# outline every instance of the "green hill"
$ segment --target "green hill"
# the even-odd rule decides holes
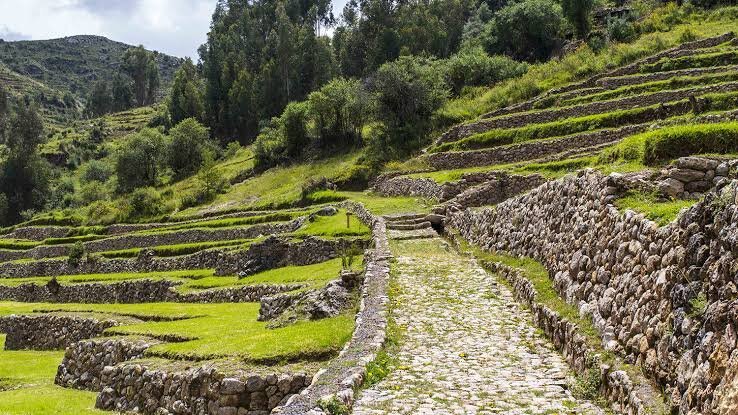
[[[58,116],[71,113],[75,106],[85,101],[94,82],[100,79],[111,80],[118,71],[123,53],[132,46],[124,43],[113,41],[101,36],[80,35],[57,39],[7,42],[0,40],[0,77],[16,95],[33,94],[41,103],[46,113],[56,115],[50,119],[59,122]],[[160,97],[164,96],[172,81],[175,72],[182,62],[180,58],[158,53],[157,58],[161,80]]]

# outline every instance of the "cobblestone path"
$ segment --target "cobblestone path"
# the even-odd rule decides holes
[[[395,267],[398,289],[394,317],[402,332],[396,365],[387,378],[362,393],[354,406],[354,415],[399,414],[598,414],[602,411],[591,403],[575,399],[567,389],[568,379],[572,374],[563,358],[535,328],[530,313],[515,302],[510,290],[488,274],[472,259],[459,255],[440,238],[393,241],[393,253],[397,260]]]

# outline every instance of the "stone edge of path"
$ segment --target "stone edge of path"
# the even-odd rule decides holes
[[[534,318],[534,322],[552,342],[575,372],[580,375],[585,375],[591,370],[597,370],[601,384],[600,393],[617,413],[634,414],[655,414],[664,413],[665,405],[661,396],[645,377],[636,375],[635,380],[630,374],[609,365],[593,361],[587,357],[603,352],[588,344],[578,325],[561,316],[558,312],[537,301],[538,292],[522,271],[497,262],[482,261],[484,268],[501,276],[511,287],[516,299],[530,308]]]
[[[321,400],[326,399],[330,400],[334,399],[348,407],[352,407],[356,391],[363,382],[366,375],[366,364],[374,360],[377,353],[385,343],[388,320],[388,307],[389,261],[391,257],[387,235],[385,220],[372,214],[360,203],[346,201],[339,205],[350,210],[363,222],[371,227],[374,247],[368,254],[365,279],[362,289],[360,309],[356,319],[356,327],[353,335],[338,357],[329,363],[328,367],[318,372],[309,386],[298,395],[294,395],[284,405],[274,409],[271,414],[288,415],[317,415],[325,413],[318,407]]]

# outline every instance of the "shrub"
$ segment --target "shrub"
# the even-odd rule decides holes
[[[491,21],[487,29],[487,49],[492,53],[506,54],[520,60],[535,61],[540,61],[548,58],[561,41],[560,35],[562,30],[563,18],[561,6],[555,2],[548,0],[523,0],[518,2],[513,2],[502,8]]]
[[[161,170],[162,164],[166,150],[166,144],[165,137],[155,129],[145,129],[128,139],[119,151],[115,168],[117,175],[119,191],[128,192],[136,188],[155,185]]]
[[[112,168],[109,164],[99,160],[92,160],[85,164],[82,175],[82,180],[86,182],[91,182],[95,181],[103,183],[107,181],[111,177],[112,173]]]
[[[403,56],[397,60],[381,66],[370,81],[370,90],[376,94],[378,115],[386,130],[384,134],[379,133],[372,149],[375,153],[381,153],[380,157],[386,159],[397,158],[418,149],[424,143],[431,126],[429,121],[435,111],[445,103],[449,94],[442,75],[435,60],[410,56]]]
[[[369,116],[371,103],[369,95],[358,80],[352,79],[336,78],[308,96],[310,118],[315,124],[315,136],[319,148],[349,148],[361,144],[361,131]]]
[[[528,66],[524,63],[517,62],[510,58],[502,55],[490,56],[480,47],[463,50],[446,61],[446,79],[453,92],[456,94],[460,93],[464,87],[473,86],[488,86],[503,80],[521,75],[527,71]]]
[[[622,18],[614,18],[607,21],[607,32],[610,40],[620,42],[630,42],[636,38],[637,32],[634,25],[626,19]]]
[[[180,205],[181,208],[186,208],[213,201],[217,195],[226,191],[229,185],[227,181],[214,166],[215,164],[211,157],[206,154],[206,159],[203,167],[196,177],[195,190],[185,195],[182,199]]]
[[[203,163],[205,151],[214,151],[216,144],[210,141],[208,129],[193,118],[186,118],[169,131],[171,139],[169,146],[168,157],[169,165],[174,173],[176,178],[183,178],[191,175],[198,171]]]
[[[85,254],[85,249],[83,243],[80,241],[75,242],[70,248],[67,261],[70,266],[77,267],[80,263]]]
[[[80,200],[83,205],[87,205],[93,202],[108,199],[109,193],[107,187],[103,184],[97,181],[93,181],[85,184],[80,188]]]
[[[129,218],[135,218],[155,216],[164,213],[165,210],[160,193],[151,187],[137,189],[130,195],[129,202]]]
[[[86,216],[88,224],[106,224],[113,223],[122,216],[120,208],[115,202],[100,200],[90,204],[87,208],[87,212]]]
[[[226,158],[231,158],[235,156],[241,148],[242,148],[240,143],[236,141],[233,141],[227,144],[223,157]]]
[[[574,29],[578,37],[585,38],[589,32],[591,25],[591,13],[594,6],[594,0],[562,0],[562,10],[567,19]]]

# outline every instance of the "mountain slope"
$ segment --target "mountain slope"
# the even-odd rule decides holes
[[[121,59],[126,50],[133,46],[98,36],[81,35],[49,40],[6,42],[0,40],[0,61],[12,74],[3,74],[3,80],[12,76],[14,81],[9,83],[11,91],[18,95],[32,91],[37,94],[38,85],[32,85],[29,81],[37,81],[58,92],[58,97],[61,102],[64,94],[68,92],[79,101],[84,101],[95,81],[99,79],[111,80],[119,68]],[[161,92],[166,91],[170,85],[176,70],[182,62],[180,58],[159,53],[157,57],[161,79]],[[45,96],[48,91],[42,89]],[[0,69],[2,73],[8,71]]]

